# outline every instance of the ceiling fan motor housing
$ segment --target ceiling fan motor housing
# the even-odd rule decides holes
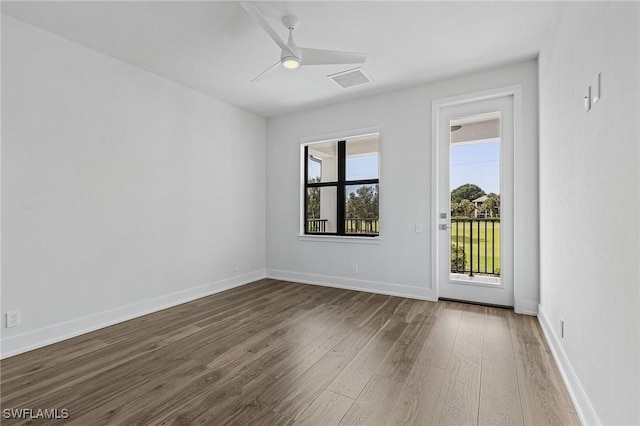
[[[300,64],[302,57],[301,52],[294,40],[293,36],[293,32],[299,24],[299,19],[295,16],[291,15],[287,15],[282,18],[282,22],[289,31],[289,35],[287,45],[290,51],[283,49],[281,52],[281,63],[287,68],[297,68]],[[287,66],[287,62],[294,65],[292,66]]]
[[[287,15],[282,18],[282,22],[287,29],[290,30],[294,30],[299,26],[300,20],[295,16],[291,15]]]

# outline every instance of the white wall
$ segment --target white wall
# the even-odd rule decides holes
[[[639,3],[568,3],[556,29],[540,56],[540,162],[541,298],[540,319],[568,383],[584,422],[589,424],[640,425],[640,293],[639,265],[640,245],[640,216],[639,45]],[[595,84],[597,72],[602,72],[602,97],[587,114],[582,106],[587,86]],[[565,320],[565,337],[560,339],[560,318]]]
[[[516,190],[518,194],[516,209],[516,285],[521,291],[519,310],[536,313],[538,301],[538,226],[537,61],[531,60],[394,92],[269,119],[267,126],[267,276],[431,299],[437,298],[431,282],[431,243],[435,222],[431,216],[431,113],[433,100],[462,94],[518,84],[522,84],[523,100],[523,139],[516,142]],[[300,206],[300,139],[373,128],[379,129],[381,155],[380,208],[381,244],[358,244],[299,240]],[[414,233],[416,222],[424,224],[424,233]],[[359,275],[352,275],[351,263],[359,264]]]
[[[2,311],[21,309],[22,325],[7,330],[2,319],[2,352],[5,356],[41,344],[262,277],[265,269],[265,120],[181,86],[8,17],[2,15]],[[240,272],[234,272],[234,261],[240,262]]]

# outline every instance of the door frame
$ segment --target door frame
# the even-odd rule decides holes
[[[430,224],[433,237],[431,241],[431,257],[432,287],[435,291],[436,298],[440,297],[439,280],[439,264],[442,254],[439,249],[442,233],[438,229],[440,208],[438,198],[438,194],[440,183],[440,171],[438,162],[440,151],[440,139],[443,129],[440,129],[440,116],[443,109],[454,106],[509,96],[513,96],[513,146],[511,162],[514,166],[511,176],[504,175],[505,179],[512,179],[514,190],[512,201],[513,205],[512,227],[513,237],[513,248],[515,252],[517,238],[515,231],[518,218],[516,207],[517,203],[515,166],[516,154],[518,143],[521,139],[522,123],[522,86],[518,84],[492,89],[432,100],[432,130],[431,173],[431,188],[432,220]],[[517,259],[514,252],[511,257],[512,265],[514,311],[519,313],[519,301],[523,301],[523,290],[516,280]],[[451,132],[447,127],[446,131]]]

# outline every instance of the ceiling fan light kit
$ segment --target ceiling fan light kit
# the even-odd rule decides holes
[[[295,69],[299,67],[300,65],[300,61],[295,57],[290,56],[282,58],[281,62],[283,67],[287,69]]]
[[[301,48],[296,45],[293,36],[293,31],[299,26],[299,20],[296,16],[290,15],[282,17],[282,22],[289,32],[288,42],[285,42],[270,25],[254,3],[250,2],[241,2],[241,5],[245,10],[254,20],[281,49],[280,59],[279,63],[286,69],[295,69],[301,66],[316,65],[362,64],[366,61],[367,54],[359,53],[338,51],[317,49]],[[276,63],[252,80],[252,82],[258,81],[265,77],[268,72],[276,68]]]

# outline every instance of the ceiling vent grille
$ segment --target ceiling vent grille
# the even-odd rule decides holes
[[[327,77],[331,78],[343,88],[347,88],[366,83],[373,81],[369,76],[365,74],[364,70],[360,68],[353,69],[330,75]]]

